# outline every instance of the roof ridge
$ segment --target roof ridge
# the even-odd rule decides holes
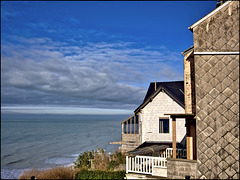
[[[144,107],[150,102],[151,102],[154,97],[161,91],[161,89],[165,90],[170,97],[172,98],[182,106],[184,107],[184,92],[183,94],[184,88],[184,81],[168,81],[166,82],[151,82],[149,86],[148,90],[143,101],[139,107],[133,112],[135,113],[139,110]],[[154,85],[154,84],[156,83],[157,85],[157,87],[156,85],[154,90]]]
[[[156,81],[158,83],[162,83],[175,82],[183,82],[185,80],[181,80],[177,81],[160,81],[162,82],[158,81],[160,82]],[[156,83],[154,82],[149,82],[152,83]]]

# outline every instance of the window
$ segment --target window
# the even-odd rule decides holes
[[[124,134],[128,133],[127,132],[127,122],[124,122]]]
[[[159,133],[169,133],[169,119],[159,119]]]
[[[139,124],[138,115],[136,115],[136,125],[135,123],[136,129],[135,128],[136,132],[134,133],[138,134],[139,132]]]
[[[130,134],[130,118],[128,121],[128,134]]]
[[[134,116],[132,119],[132,127],[131,125],[132,129],[131,134],[134,134]]]
[[[139,134],[139,119],[138,115],[134,115],[136,116],[132,116],[123,123],[123,133],[126,134]]]

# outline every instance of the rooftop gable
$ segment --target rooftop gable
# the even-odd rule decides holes
[[[170,82],[156,82],[156,91],[155,88],[155,82],[151,82],[149,86],[148,90],[143,102],[134,112],[137,113],[140,109],[144,108],[147,104],[153,100],[153,99],[159,92],[163,91],[165,92],[181,106],[184,108],[184,81],[174,81]]]
[[[192,46],[182,52],[183,57],[184,56],[190,52],[194,51],[194,46]]]
[[[232,2],[232,0],[230,0],[226,2],[221,5],[208,14],[198,21],[189,27],[187,28],[192,31],[194,27],[195,27],[210,17],[220,10],[224,7],[228,5],[228,4]]]

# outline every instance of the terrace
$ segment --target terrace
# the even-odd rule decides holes
[[[127,179],[138,178],[135,174],[141,175],[150,175],[152,178],[157,177],[165,178],[169,178],[172,172],[173,167],[178,168],[182,167],[184,172],[181,173],[193,176],[195,175],[190,172],[195,172],[196,164],[196,131],[195,129],[196,123],[194,114],[167,114],[171,116],[173,122],[172,127],[173,132],[172,135],[172,146],[171,148],[166,145],[162,145],[153,147],[146,147],[140,150],[131,152],[129,156],[126,156],[126,175]],[[187,132],[186,136],[187,142],[187,149],[177,148],[176,139],[176,118],[186,118],[186,126]],[[143,154],[152,154],[152,155],[146,156]],[[134,178],[133,173],[136,176]],[[147,178],[144,176],[141,178]]]

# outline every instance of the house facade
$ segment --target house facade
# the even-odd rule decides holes
[[[193,32],[194,46],[195,84],[196,92],[196,125],[197,147],[197,178],[218,179],[239,179],[239,1],[225,1],[212,12],[194,24],[189,29]]]
[[[152,178],[183,179],[187,178],[196,179],[239,179],[239,54],[239,1],[221,1],[216,9],[188,28],[193,32],[194,46],[184,51],[184,75],[185,113],[174,112],[164,115],[169,115],[172,120],[172,150],[170,154],[166,151],[167,155],[165,158],[148,156],[142,157],[138,156],[132,157],[130,156],[126,158],[127,162],[126,167],[127,174],[126,175],[127,179],[138,178]],[[177,141],[176,135],[177,131],[176,125],[178,120],[184,118],[186,123],[186,140],[187,158],[177,158],[178,150],[176,145]],[[140,176],[135,175],[140,174]]]
[[[193,127],[186,130],[193,142],[187,139],[188,153],[188,160],[177,160],[172,158],[168,159],[167,174],[167,178],[183,178],[187,176],[199,179],[239,179],[239,1],[221,1],[216,9],[188,28],[193,32],[194,46],[193,51],[185,54],[186,63],[195,68],[192,71],[195,93],[192,95],[195,96],[195,112],[193,112],[197,117],[190,122],[186,120],[188,125]],[[192,102],[189,98],[187,103]],[[194,156],[189,156],[192,152]],[[175,118],[183,116],[176,116]]]
[[[180,113],[184,113],[184,81],[175,81],[173,82],[156,82],[150,83],[146,96],[142,104],[134,111],[134,115],[122,122],[122,138],[121,145],[122,143],[121,151],[124,152],[132,151],[140,145],[144,143],[150,143],[167,144],[172,145],[172,121],[169,115],[165,114],[175,112]],[[184,138],[186,133],[185,124],[185,119],[180,119],[177,124],[177,143],[182,144],[183,147],[185,144]]]

